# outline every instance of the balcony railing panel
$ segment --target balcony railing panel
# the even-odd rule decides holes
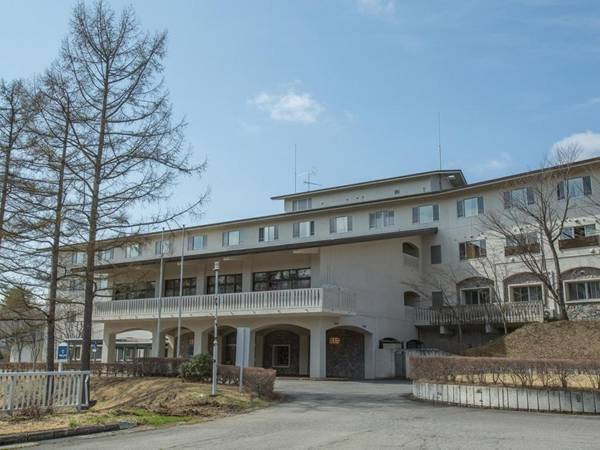
[[[342,288],[331,287],[327,288],[315,288],[219,294],[219,311],[224,314],[238,315],[251,314],[270,314],[308,312],[328,312],[351,313],[355,311],[355,297],[352,292]],[[160,307],[162,317],[177,317],[180,309],[183,316],[210,316],[214,313],[215,295],[193,295],[195,296],[174,297],[105,301],[94,303],[94,320],[107,320],[137,318],[156,318]]]
[[[543,321],[543,304],[539,301],[533,301],[529,302],[516,302],[498,303],[475,305],[460,305],[438,309],[415,308],[415,324],[418,326],[429,326],[481,324],[514,324],[534,322],[539,322]]]

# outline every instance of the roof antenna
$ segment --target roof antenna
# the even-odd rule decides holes
[[[294,144],[294,193],[298,192],[297,191],[297,176],[298,178],[297,169],[297,146],[298,145]]]
[[[321,184],[314,182],[311,181],[311,176],[315,176],[317,173],[316,168],[312,167],[311,170],[305,173],[307,178],[303,183],[308,186],[307,187],[307,191],[310,191],[312,186],[322,186]]]
[[[438,113],[438,143],[439,163],[439,169],[441,172],[442,168],[442,156],[441,135],[441,116],[439,111]]]

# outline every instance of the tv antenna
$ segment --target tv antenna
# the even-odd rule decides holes
[[[312,181],[311,182],[311,177],[316,176],[317,172],[316,168],[312,167],[309,171],[302,174],[300,175],[306,175],[306,180],[302,181],[307,187],[307,191],[310,191],[313,186],[322,186],[322,184]]]

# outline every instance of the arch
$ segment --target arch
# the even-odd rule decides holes
[[[546,288],[536,274],[531,272],[520,272],[507,276],[503,281],[503,293],[505,302],[512,301],[521,302],[519,301],[544,300],[546,293]]]
[[[421,301],[421,297],[420,296],[417,292],[411,291],[405,291],[404,294],[404,304],[405,306],[416,307],[420,306]]]
[[[310,330],[300,326],[289,324],[271,324],[260,327],[255,330],[255,361],[263,367],[275,369],[278,376],[289,376],[308,375],[309,371],[309,358]]]
[[[403,242],[402,245],[402,252],[407,255],[412,256],[416,258],[420,258],[419,257],[420,252],[418,247],[414,244],[410,242]]]
[[[423,342],[417,339],[412,339],[406,342],[406,349],[419,349],[423,347]]]
[[[596,301],[600,300],[600,268],[588,266],[583,266],[570,269],[561,273],[565,292],[565,298],[567,302],[574,301]]]
[[[370,333],[357,327],[347,326],[340,326],[331,328],[326,331],[326,376],[356,379],[364,379],[365,375],[365,335]]]
[[[493,289],[494,283],[491,279],[483,277],[469,277],[457,283],[457,298],[460,300],[459,303],[467,305],[485,304],[490,303],[494,294]]]

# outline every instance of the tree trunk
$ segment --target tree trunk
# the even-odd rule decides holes
[[[8,198],[10,182],[9,181],[11,176],[10,173],[11,161],[13,142],[13,131],[15,119],[15,113],[13,108],[11,113],[9,134],[5,157],[3,172],[2,187],[0,198],[0,247],[1,249],[5,231],[5,222],[6,206]]]
[[[62,220],[63,208],[64,182],[69,130],[70,124],[68,120],[66,120],[62,152],[59,165],[58,188],[56,198],[55,215],[55,220],[53,232],[52,254],[51,261],[51,270],[49,290],[47,321],[47,334],[46,371],[54,371],[54,361],[56,309],[56,304],[58,277],[58,269],[60,254],[59,250],[61,241]]]

